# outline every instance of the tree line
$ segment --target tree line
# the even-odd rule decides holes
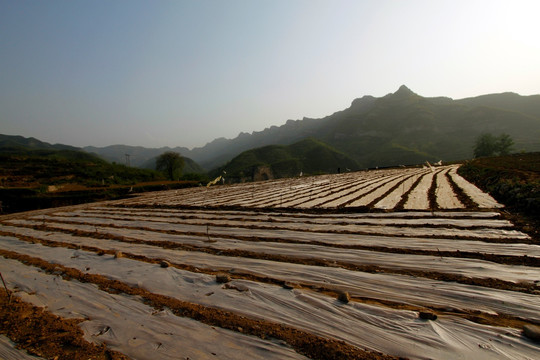
[[[508,155],[512,149],[514,143],[511,137],[507,134],[502,134],[498,136],[488,133],[484,133],[477,138],[474,148],[474,157],[476,158],[480,157],[495,156]]]

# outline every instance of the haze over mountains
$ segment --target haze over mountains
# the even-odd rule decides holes
[[[220,168],[245,151],[272,145],[291,145],[308,138],[317,139],[309,145],[318,147],[320,153],[332,150],[333,156],[338,153],[348,157],[346,168],[356,163],[356,169],[413,164],[442,160],[446,161],[471,159],[475,140],[481,133],[509,134],[515,142],[514,151],[540,151],[540,95],[523,96],[513,93],[492,94],[458,100],[443,97],[427,98],[419,95],[402,85],[397,91],[382,97],[365,96],[354,100],[350,107],[320,119],[289,120],[281,126],[274,126],[251,134],[242,133],[233,139],[218,138],[202,147],[190,149],[183,147],[146,148],[137,146],[115,145],[104,147],[84,147],[85,151],[97,154],[108,160],[124,164],[128,159],[131,166],[154,168],[156,157],[166,151],[175,151],[197,163],[187,160],[185,172],[201,172],[200,164],[205,170]],[[51,145],[32,138],[6,136],[1,138],[4,145],[49,148],[77,149],[61,144]],[[265,150],[276,151],[270,147],[242,157],[234,165],[244,162],[246,158],[257,158],[259,162],[268,160],[268,154],[264,154]],[[302,168],[294,156],[287,159],[294,164],[295,171]]]
[[[349,108],[320,119],[289,120],[282,126],[275,126],[251,133],[242,133],[233,139],[218,138],[202,147],[188,149],[183,147],[151,149],[140,147],[117,145],[102,148],[86,147],[86,151],[93,152],[113,161],[124,162],[126,153],[131,154],[131,164],[139,166],[163,152],[170,150],[192,159],[208,170],[222,165],[244,151],[268,145],[289,145],[309,137],[317,139],[346,154],[356,161],[360,168],[420,163],[427,161],[471,159],[475,140],[481,133],[509,134],[515,142],[514,151],[540,151],[540,95],[523,96],[513,93],[492,94],[458,100],[444,97],[427,98],[419,95],[402,85],[397,91],[380,98],[366,96],[354,100]]]

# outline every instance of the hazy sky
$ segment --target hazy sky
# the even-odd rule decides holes
[[[319,118],[348,107],[353,99],[366,95],[381,96],[395,91],[403,84],[422,96],[448,96],[454,99],[508,91],[525,95],[540,94],[540,1],[406,0],[397,1],[363,0],[258,0],[188,1],[82,0],[48,1],[0,0],[0,133],[35,137],[44,141],[78,146],[124,144],[150,147],[201,146],[217,137],[235,138],[239,132],[259,131],[273,125],[281,125],[289,119]]]

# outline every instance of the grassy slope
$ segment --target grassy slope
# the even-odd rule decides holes
[[[489,193],[500,202],[506,205],[509,212],[518,214],[519,218],[512,219],[522,225],[524,230],[540,241],[540,219],[538,215],[540,211],[540,153],[524,153],[498,157],[479,158],[466,163],[459,169],[459,173],[468,180]]]

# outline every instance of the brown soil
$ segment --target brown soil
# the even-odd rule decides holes
[[[448,172],[447,173],[446,171],[445,176],[451,187],[453,192],[461,203],[464,204],[467,209],[469,209],[477,211],[479,210],[477,203],[472,200],[455,182]]]
[[[0,293],[0,333],[6,336],[17,344],[17,348],[26,350],[29,354],[49,359],[64,360],[85,360],[90,359],[118,360],[129,359],[128,357],[118,352],[108,349],[103,345],[97,345],[87,342],[83,337],[83,332],[78,325],[83,320],[77,319],[63,319],[43,309],[24,302],[15,296],[8,297],[4,289]]]

